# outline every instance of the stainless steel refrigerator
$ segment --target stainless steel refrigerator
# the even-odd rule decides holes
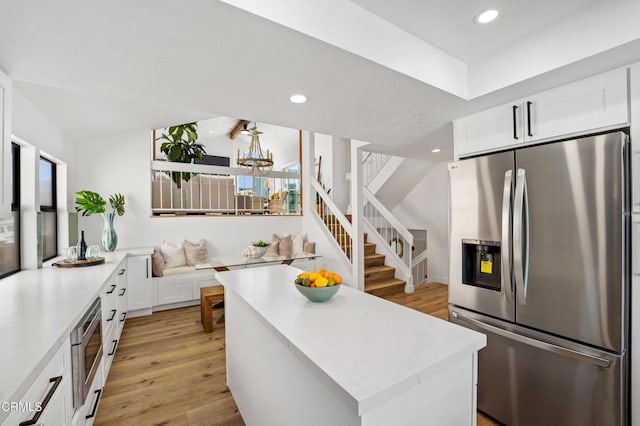
[[[627,135],[621,131],[606,134],[522,148],[450,163],[450,250],[449,317],[452,322],[487,334],[488,346],[478,353],[478,409],[506,425],[598,425],[627,425],[629,420],[628,352],[629,348],[630,238],[629,198],[630,185]]]

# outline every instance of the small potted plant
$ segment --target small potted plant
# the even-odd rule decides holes
[[[165,154],[168,161],[172,162],[191,163],[196,159],[202,159],[206,153],[204,145],[197,142],[198,137],[197,122],[192,122],[168,127],[162,135],[155,140],[163,140],[163,142],[160,147],[161,152]],[[182,172],[172,172],[172,178],[178,188],[182,188],[182,181],[189,181],[191,176],[190,173]]]
[[[198,136],[197,122],[192,122],[173,126],[166,128],[162,135],[156,139],[163,141],[160,147],[160,151],[165,154],[167,161],[191,164],[194,160],[203,158],[206,153],[204,145],[197,142]],[[188,183],[193,175],[189,172],[172,171],[171,178],[175,184],[173,199],[173,207],[182,208],[188,207],[188,197],[190,192],[188,187],[183,183]]]
[[[263,257],[267,250],[270,244],[262,240],[255,241],[257,242],[252,243],[252,245],[256,250],[257,257]]]

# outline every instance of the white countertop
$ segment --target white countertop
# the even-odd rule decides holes
[[[0,279],[0,340],[1,344],[0,357],[0,401],[18,401],[45,366],[49,360],[69,336],[69,333],[100,293],[101,288],[120,262],[129,254],[134,255],[152,254],[152,249],[124,249],[102,254],[106,259],[105,264],[81,268],[58,268],[50,266],[53,261],[45,263],[42,269],[22,271],[16,274]],[[0,411],[0,422],[6,417],[7,413]]]
[[[216,273],[216,277],[224,286],[226,291],[234,291],[264,318],[266,322],[349,394],[353,397],[362,413],[414,387],[449,364],[484,348],[487,336],[351,288],[344,285],[330,301],[320,304],[310,302],[295,289],[293,282],[300,270],[284,265]]]

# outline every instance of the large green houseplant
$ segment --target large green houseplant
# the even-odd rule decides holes
[[[197,122],[192,122],[166,128],[164,133],[156,139],[164,141],[160,147],[160,151],[167,156],[167,161],[185,163],[192,163],[194,159],[202,159],[206,153],[204,145],[196,142],[198,138]],[[178,188],[181,188],[181,180],[189,181],[191,174],[186,172],[172,172],[172,178]]]
[[[105,251],[114,251],[118,243],[117,235],[113,226],[114,215],[122,216],[125,211],[125,200],[123,195],[119,193],[109,195],[109,203],[112,209],[112,212],[107,212],[105,207],[106,203],[105,199],[98,193],[86,190],[81,190],[76,193],[76,211],[81,212],[83,216],[90,216],[94,214],[102,214],[104,221],[104,226],[101,241],[101,245]]]

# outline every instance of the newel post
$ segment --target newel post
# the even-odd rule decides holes
[[[362,148],[367,144],[361,141],[351,140],[351,195],[352,217],[352,227],[353,231],[352,240],[352,275],[357,284],[359,290],[364,291],[364,239],[363,216],[363,162],[362,164],[363,153]]]

